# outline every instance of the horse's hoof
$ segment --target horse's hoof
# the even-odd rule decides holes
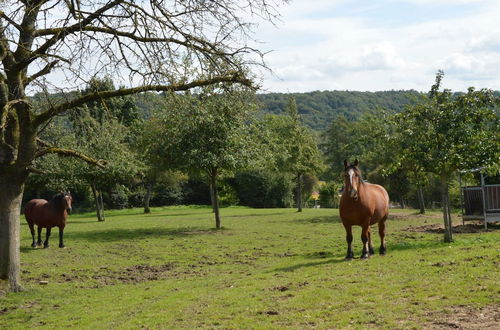
[[[367,253],[366,253],[362,255],[361,255],[360,259],[367,259],[371,256]]]
[[[380,249],[379,251],[380,255],[386,255],[386,249],[384,248],[385,249]]]
[[[67,247],[64,245],[59,245],[59,248],[65,249]]]
[[[45,248],[49,248],[49,245],[48,244],[44,244],[43,248],[44,247]]]
[[[31,246],[31,247],[36,248],[37,246],[37,244],[33,243]]]

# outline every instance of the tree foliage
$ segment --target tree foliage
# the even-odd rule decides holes
[[[397,167],[407,167],[409,163],[414,170],[434,174],[441,180],[443,213],[445,228],[445,241],[451,241],[452,237],[448,188],[450,180],[459,171],[483,167],[494,171],[498,170],[500,155],[500,119],[498,115],[499,100],[491,90],[469,88],[467,93],[454,96],[448,89],[440,90],[444,74],[440,71],[437,75],[435,84],[431,88],[427,100],[420,104],[411,107],[396,117],[397,125],[397,130],[393,137],[394,143],[399,144],[398,155],[395,159]]]
[[[178,95],[172,94],[168,96],[167,103],[169,111],[159,114],[159,118],[153,119],[150,124],[150,133],[157,137],[157,141],[153,145],[151,151],[161,157],[161,162],[167,166],[185,171],[199,173],[205,177],[211,185],[213,202],[216,219],[216,227],[220,229],[220,220],[218,210],[217,180],[222,176],[233,172],[238,169],[243,169],[249,165],[257,152],[250,131],[251,114],[255,108],[252,102],[251,94],[243,91],[227,91],[220,94],[216,88],[205,89],[201,94]]]

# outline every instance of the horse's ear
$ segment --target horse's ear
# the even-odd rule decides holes
[[[345,170],[348,166],[348,164],[347,159],[344,159],[344,168]]]
[[[357,158],[356,160],[355,158],[355,161],[353,165],[357,167],[359,163]]]

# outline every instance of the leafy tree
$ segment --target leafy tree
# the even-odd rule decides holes
[[[256,152],[253,141],[250,135],[248,122],[253,108],[247,93],[239,92],[230,92],[218,93],[216,89],[211,88],[198,95],[169,95],[170,112],[161,115],[160,122],[152,121],[152,125],[158,128],[156,132],[157,142],[153,149],[163,160],[166,165],[183,170],[201,173],[207,180],[210,185],[213,209],[215,214],[216,228],[221,228],[219,205],[218,181],[221,176],[246,167],[251,161]]]
[[[416,169],[435,174],[440,179],[442,194],[443,217],[445,228],[444,241],[449,242],[453,241],[450,210],[449,189],[449,183],[457,171],[486,167],[493,171],[498,171],[498,159],[500,159],[500,137],[498,133],[500,128],[500,119],[498,115],[499,100],[491,90],[469,88],[467,93],[455,96],[447,89],[440,91],[442,79],[445,73],[439,71],[426,101],[420,104],[410,107],[404,112],[397,116],[398,127],[394,139],[401,144],[401,151],[397,160],[396,164],[411,164]]]
[[[274,134],[273,142],[275,146],[274,159],[275,157],[275,167],[281,171],[293,174],[297,183],[296,206],[300,213],[303,205],[302,198],[303,174],[315,174],[321,171],[323,167],[322,158],[318,148],[315,135],[301,123],[300,116],[294,99],[290,97],[287,109],[287,115],[269,120],[271,134]]]
[[[0,188],[3,194],[0,200],[0,290],[20,291],[19,222],[20,206],[25,182],[28,176],[36,167],[36,158],[52,153],[76,156],[94,164],[99,164],[95,159],[70,150],[45,145],[37,139],[40,130],[55,117],[89,102],[148,91],[183,91],[220,82],[234,82],[250,85],[246,67],[262,54],[246,45],[249,35],[249,13],[271,20],[276,16],[276,1],[259,0],[187,1],[166,2],[153,0],[148,2],[128,2],[121,0],[88,1],[32,0],[6,0],[0,4]],[[130,86],[87,94],[74,93],[75,88],[104,73],[128,79]],[[25,95],[29,90],[47,92],[73,90],[39,108]],[[53,86],[48,79],[52,73],[68,78]],[[243,57],[248,52],[258,56]]]

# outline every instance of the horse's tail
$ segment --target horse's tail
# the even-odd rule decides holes
[[[31,217],[32,213],[32,210],[35,205],[36,204],[30,201],[25,205],[24,212],[24,213],[26,220],[30,226],[33,222],[33,221]]]

